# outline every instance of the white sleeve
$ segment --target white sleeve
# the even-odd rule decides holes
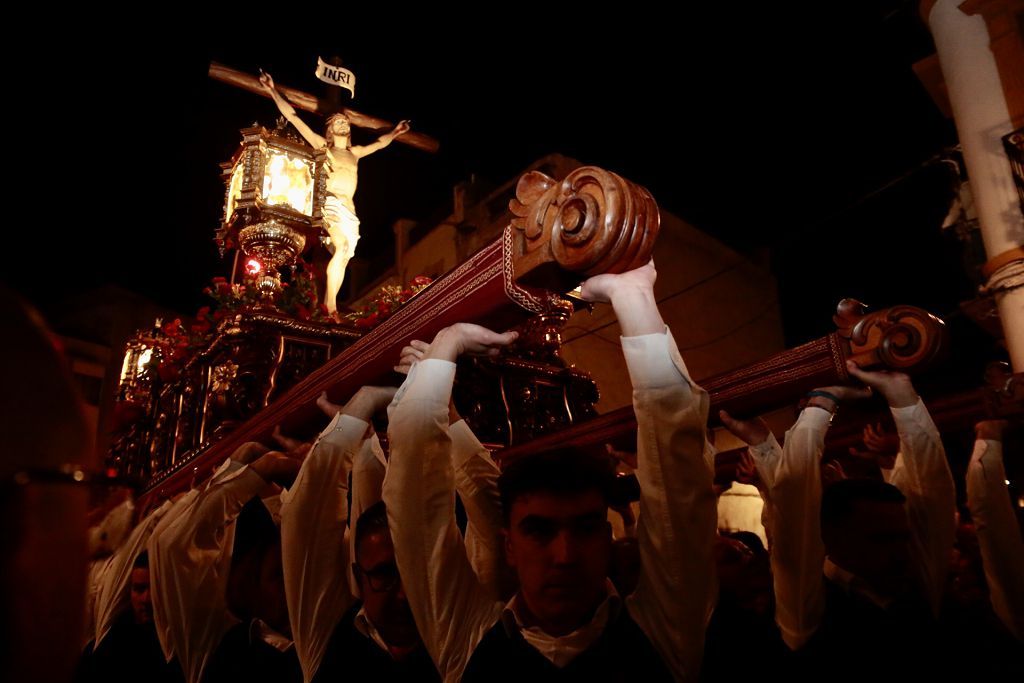
[[[677,680],[696,679],[700,669],[705,627],[714,607],[717,585],[712,553],[717,521],[716,501],[713,490],[713,454],[705,439],[709,400],[705,391],[692,382],[668,328],[665,333],[621,338],[633,389],[633,401],[638,427],[637,475],[641,492],[638,534],[641,568],[637,590],[626,599],[629,610]]]
[[[454,470],[456,491],[461,499],[467,515],[467,526],[465,536],[466,551],[471,565],[481,584],[485,586],[493,598],[499,599],[502,585],[502,558],[501,545],[503,537],[501,531],[503,524],[500,496],[497,483],[500,472],[489,451],[478,439],[464,420],[460,420],[450,425],[449,432],[452,443],[452,462]]]
[[[95,638],[99,597],[100,590],[105,577],[113,561],[113,556],[107,556],[89,562],[85,588],[84,618],[81,645],[83,649]]]
[[[165,654],[169,651],[177,656],[188,683],[199,683],[206,664],[233,620],[227,609],[225,592],[229,573],[234,535],[234,522],[246,502],[254,497],[267,483],[248,466],[231,472],[230,460],[196,497],[193,503],[157,535],[151,537],[149,547],[152,595],[155,615],[158,609],[163,616],[170,642],[164,645]]]
[[[459,681],[472,653],[483,636],[500,616],[501,603],[493,599],[479,580],[468,560],[462,536],[456,524],[454,496],[456,475],[452,464],[448,406],[456,365],[447,361],[428,359],[413,366],[391,409],[389,429],[390,459],[383,490],[398,566],[414,617],[425,645],[445,681]]]
[[[128,537],[111,558],[110,566],[102,578],[97,595],[95,633],[95,643],[97,648],[109,631],[118,616],[130,607],[130,589],[131,575],[136,558],[145,550],[154,528],[172,506],[171,501],[165,501],[161,506],[154,510],[133,529]]]
[[[364,441],[352,461],[350,518],[349,523],[349,558],[356,558],[355,540],[355,529],[361,515],[373,505],[382,500],[382,489],[386,468],[386,461],[376,433]],[[350,563],[347,572],[351,586],[352,595],[359,595],[359,587]]]
[[[359,448],[369,424],[363,420],[339,413],[324,430],[308,454],[292,487],[282,493],[282,557],[286,597],[295,647],[306,681],[311,680],[319,667],[334,628],[353,601],[347,579],[349,561],[346,525],[348,518],[348,477],[354,451]]]
[[[1024,544],[1008,493],[1002,455],[1002,443],[994,440],[977,440],[967,472],[967,502],[977,533],[987,582],[994,612],[1017,639],[1024,640]]]
[[[199,489],[191,489],[177,500],[172,502],[170,507],[161,520],[157,522],[151,534],[147,549],[150,554],[150,570],[151,598],[153,605],[153,617],[159,640],[167,661],[171,661],[174,655],[174,638],[172,626],[172,616],[168,612],[174,600],[169,598],[165,601],[161,589],[163,585],[159,569],[152,560],[153,554],[154,539],[158,537],[176,520],[191,508],[200,493]],[[174,583],[168,583],[172,588]]]
[[[89,550],[91,556],[99,553],[111,554],[119,548],[132,528],[132,520],[135,509],[133,500],[127,499],[110,510],[100,523],[89,529]]]
[[[772,474],[766,504],[772,542],[770,556],[776,602],[776,620],[785,643],[794,650],[803,646],[819,627],[825,608],[823,573],[825,550],[821,535],[820,512],[822,494],[820,463],[825,438],[830,422],[830,412],[811,405],[800,412],[796,422],[786,434],[782,454]]]
[[[772,536],[772,513],[771,488],[774,484],[775,476],[783,455],[783,450],[773,433],[769,432],[768,438],[763,442],[755,446],[748,446],[748,452],[752,458],[758,475],[756,487],[764,503],[761,515],[761,522],[767,541],[766,547],[770,551],[774,543]]]
[[[901,447],[890,480],[907,498],[907,511],[912,537],[913,548],[925,590],[934,614],[938,614],[944,590],[950,555],[955,535],[955,487],[938,431],[922,401],[909,407],[891,409],[899,435]]]

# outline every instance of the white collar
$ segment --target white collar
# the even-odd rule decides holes
[[[253,619],[250,623],[249,633],[250,641],[260,640],[281,652],[286,652],[294,646],[293,641],[272,628],[260,619]]]
[[[369,619],[365,612],[365,609],[361,606],[354,619],[354,626],[359,633],[370,640],[390,656],[392,656],[390,648],[384,640],[379,632]]]
[[[823,570],[826,577],[840,586],[848,592],[856,593],[882,609],[887,609],[892,603],[894,599],[883,596],[872,590],[866,581],[836,564],[830,558],[826,556]]]
[[[607,595],[595,611],[590,620],[571,633],[561,636],[553,636],[545,632],[539,627],[525,627],[521,614],[522,607],[518,593],[508,602],[502,612],[501,621],[509,636],[518,631],[526,641],[558,668],[564,667],[594,643],[601,636],[609,622],[617,618],[622,608],[622,600],[610,581],[606,580]]]

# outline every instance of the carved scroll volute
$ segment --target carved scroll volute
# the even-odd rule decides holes
[[[660,225],[660,216],[656,202],[647,190],[605,170],[594,167],[581,167],[559,182],[538,171],[531,171],[521,178],[516,189],[516,198],[510,202],[516,247],[513,256],[515,278],[518,283],[566,292],[591,275],[624,272],[641,266],[650,260]]]
[[[866,313],[865,305],[853,299],[844,299],[839,305],[834,320],[839,328],[838,336],[846,341],[846,358],[865,368],[882,368],[905,371],[920,369],[933,361],[942,349],[945,332],[945,326],[942,320],[921,309],[910,306],[898,306],[873,313]]]

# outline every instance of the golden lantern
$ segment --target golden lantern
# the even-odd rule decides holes
[[[322,222],[321,209],[326,189],[323,151],[316,151],[285,127],[283,118],[278,128],[270,130],[256,124],[241,130],[242,142],[230,161],[221,164],[223,178],[227,187],[224,215],[216,240],[222,254],[226,249],[240,248],[248,259],[247,271],[256,277],[257,285],[267,303],[281,288],[279,269],[291,264],[319,235]]]
[[[161,320],[157,318],[151,331],[139,330],[127,341],[119,380],[118,401],[143,406],[147,405],[151,399],[154,383],[156,364],[158,357],[156,338],[161,325]]]

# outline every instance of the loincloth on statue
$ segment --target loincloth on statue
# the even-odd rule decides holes
[[[350,259],[354,254],[359,237],[359,220],[353,211],[336,196],[327,192],[323,205],[322,214],[330,240],[326,246],[333,255],[339,247],[338,243],[344,240],[345,244],[341,245],[346,259]]]

